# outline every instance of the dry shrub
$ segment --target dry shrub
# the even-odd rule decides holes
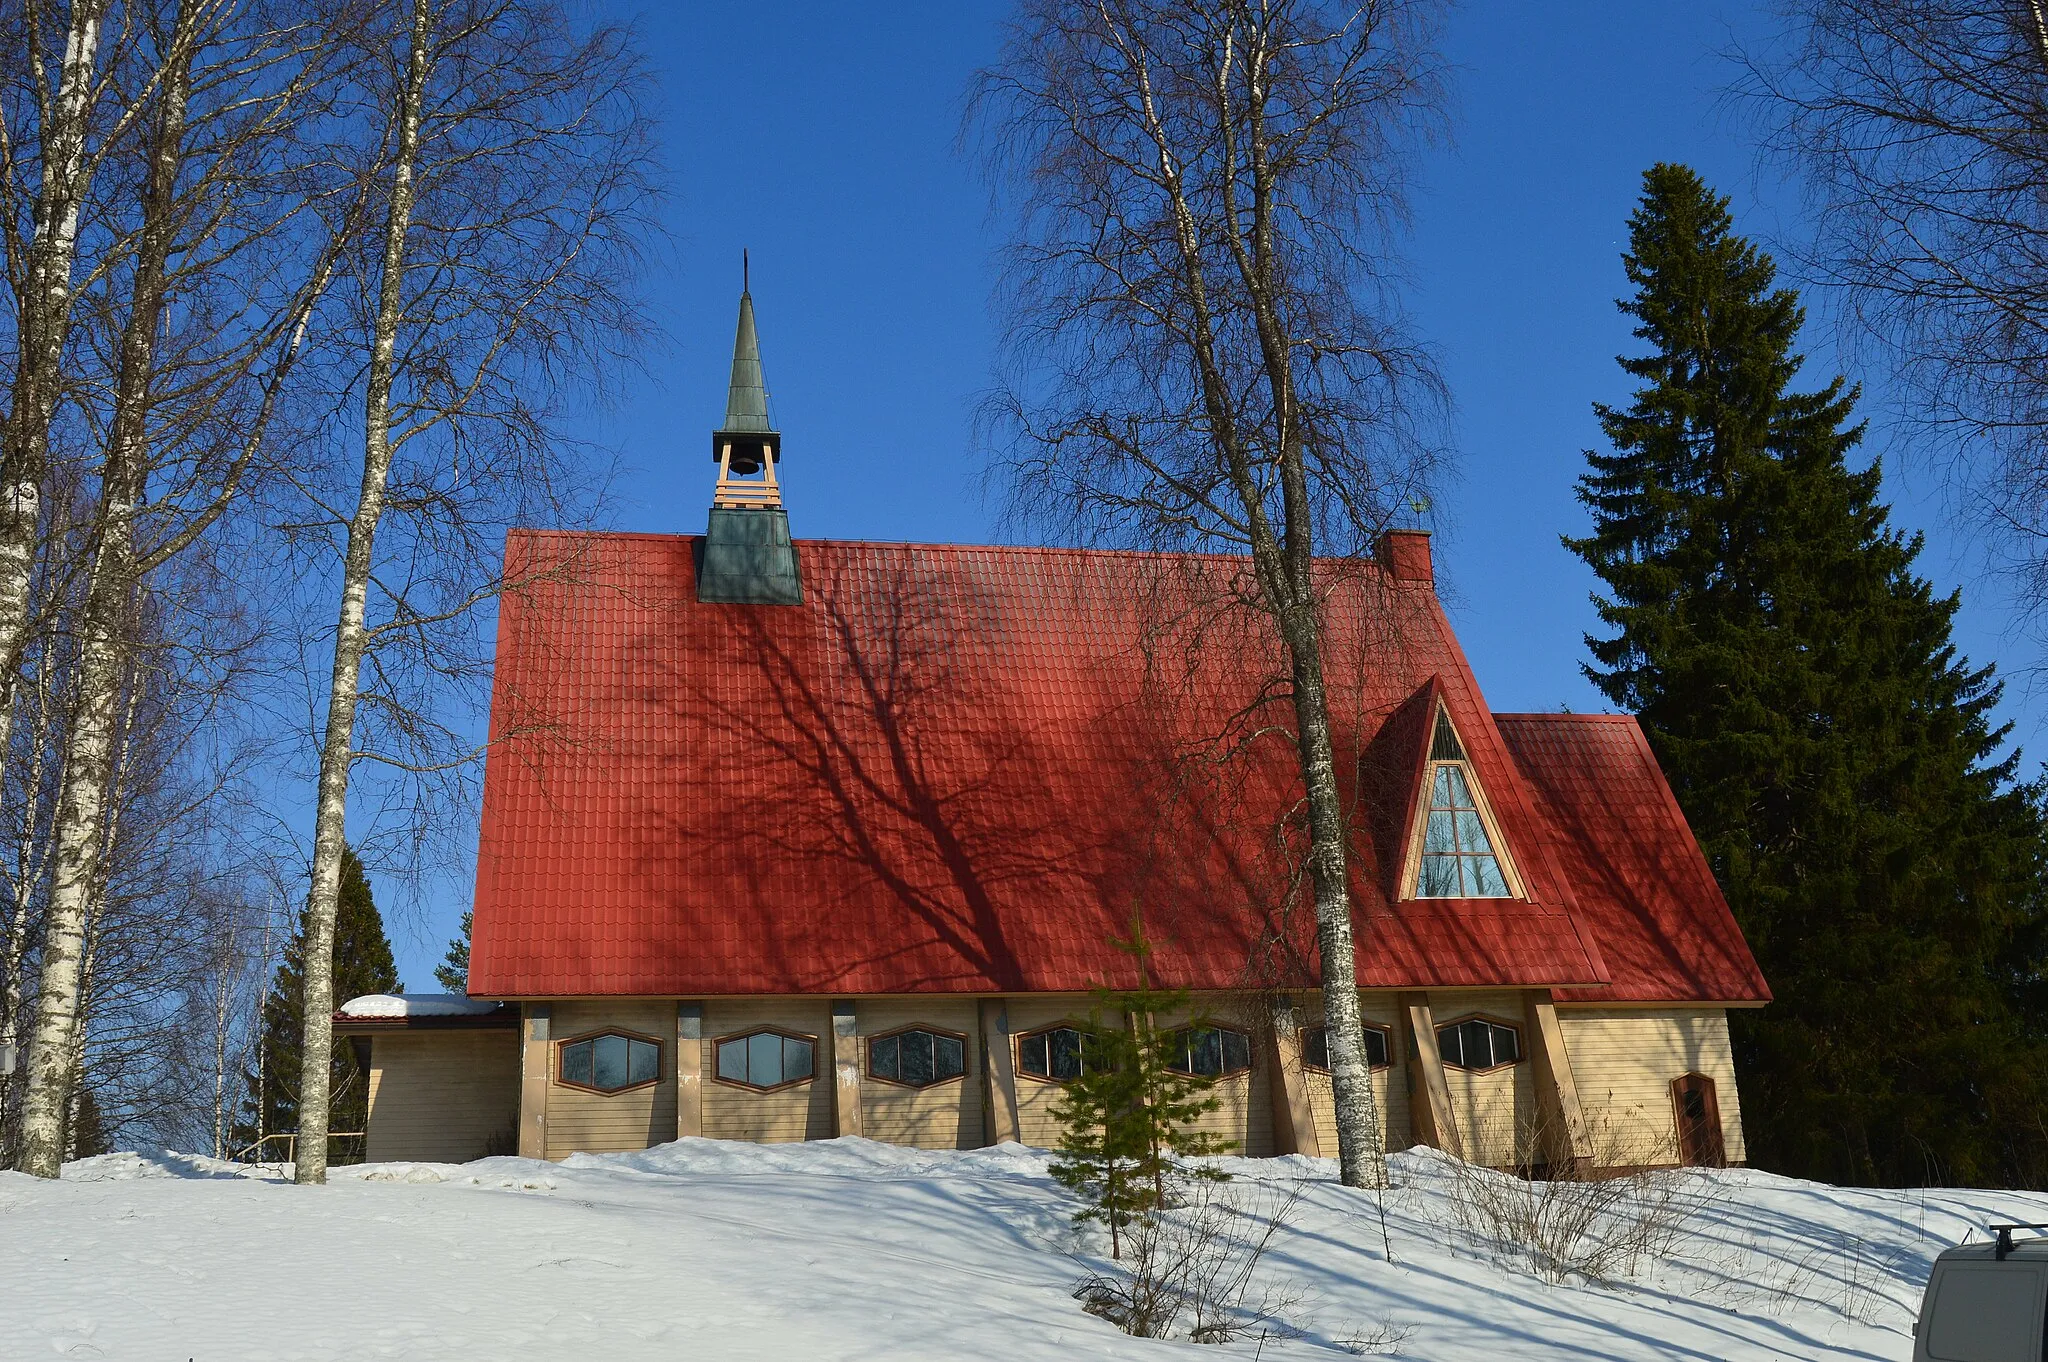
[[[1862,1324],[1877,1324],[1902,1312],[1910,1316],[1916,1305],[1904,1305],[1891,1294],[1916,1250],[1904,1245],[1885,1245],[1846,1230],[1831,1230],[1795,1258],[1784,1257],[1783,1250],[1748,1236],[1739,1252],[1725,1255],[1720,1265],[1730,1276],[1723,1298],[1738,1307],[1778,1316],[1799,1309],[1828,1308]]]
[[[1300,1332],[1282,1317],[1302,1301],[1302,1293],[1286,1286],[1254,1286],[1255,1270],[1301,1197],[1301,1191],[1264,1186],[1247,1194],[1223,1183],[1191,1183],[1181,1205],[1135,1219],[1126,1232],[1124,1261],[1114,1269],[1090,1272],[1073,1290],[1084,1309],[1137,1337],[1182,1338],[1201,1343],[1226,1343],[1257,1335],[1284,1337]]]
[[[1340,1348],[1354,1355],[1374,1355],[1389,1354],[1398,1350],[1415,1332],[1415,1326],[1384,1318],[1373,1328],[1361,1331],[1338,1342]]]
[[[1641,1131],[1633,1139],[1601,1138],[1596,1131],[1592,1172],[1526,1166],[1506,1173],[1447,1158],[1451,1220],[1480,1250],[1553,1284],[1575,1279],[1602,1285],[1631,1278],[1675,1250],[1692,1232],[1691,1225],[1710,1189],[1687,1169],[1645,1166],[1625,1172],[1597,1172],[1650,1152]],[[1534,1125],[1505,1133],[1505,1145],[1482,1139],[1477,1147],[1532,1151],[1554,1147],[1548,1129]]]

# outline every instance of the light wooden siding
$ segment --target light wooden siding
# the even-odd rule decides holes
[[[787,998],[750,1000],[718,999],[705,1001],[703,1027],[704,1135],[708,1137],[770,1143],[832,1138],[835,1131],[835,1097],[832,1069],[830,1004],[824,999]],[[716,1041],[759,1028],[770,1028],[815,1038],[813,1080],[765,1093],[717,1080]]]
[[[1477,1014],[1514,1027],[1520,1040],[1521,1060],[1514,1065],[1480,1073],[1445,1065],[1452,1108],[1467,1160],[1491,1166],[1515,1165],[1535,1157],[1531,1138],[1539,1119],[1532,1064],[1527,1055],[1532,1042],[1528,1029],[1523,993],[1506,991],[1464,993],[1432,991],[1428,994],[1434,1022],[1438,1028]]]
[[[1393,1067],[1373,1072],[1375,1100],[1382,1121],[1384,1148],[1399,1151],[1413,1144],[1407,1076],[1409,1059],[1401,1042],[1395,995],[1361,995],[1364,1021],[1388,1029]],[[1303,1070],[1323,1156],[1337,1158],[1338,1138],[1335,1118],[1333,1079],[1327,1071]],[[1299,1006],[1302,1026],[1322,1025],[1319,1000],[1309,997]]]
[[[927,999],[860,1000],[856,1005],[857,1028],[861,1041],[861,1116],[864,1136],[881,1141],[932,1149],[977,1148],[984,1144],[977,1006],[975,1000]],[[917,1090],[875,1079],[867,1072],[866,1037],[919,1025],[965,1036],[966,1070],[964,1077]]]
[[[1061,1085],[1023,1074],[1020,1067],[1016,1077],[1020,1142],[1027,1145],[1049,1148],[1058,1147],[1062,1129],[1051,1112],[1062,1091]],[[1086,1020],[1092,1001],[1084,997],[1066,1000],[1011,997],[1006,1004],[1013,1058],[1017,1037],[1066,1020]]]
[[[378,1035],[372,1039],[366,1160],[374,1162],[401,1160],[460,1162],[515,1149],[519,1091],[519,1043],[516,1029],[498,1030],[424,1030]]]
[[[1160,1024],[1169,1027],[1179,1025],[1198,1015],[1245,1033],[1250,1041],[1253,1068],[1247,1073],[1219,1078],[1209,1090],[1220,1102],[1218,1109],[1199,1118],[1194,1128],[1207,1131],[1233,1144],[1232,1154],[1266,1158],[1275,1154],[1270,1062],[1256,1025],[1231,1013],[1227,1004],[1220,1001],[1206,1008],[1198,1006],[1178,1014],[1162,1014]]]
[[[675,1004],[668,1000],[622,1000],[587,1002],[558,1002],[553,1005],[550,1034],[546,1156],[556,1161],[576,1152],[613,1152],[643,1149],[675,1139],[676,1096],[673,1046],[675,1042]],[[658,1083],[612,1095],[566,1086],[558,1081],[561,1042],[612,1028],[653,1037],[661,1042]]]
[[[1604,1166],[1676,1162],[1675,1116],[1669,1086],[1673,1079],[1694,1071],[1714,1080],[1727,1158],[1737,1162],[1746,1158],[1726,1012],[1722,1009],[1587,1009],[1559,1007],[1560,1023],[1593,1142],[1595,1161]]]
[[[1275,1151],[1272,1121],[1271,1075],[1255,1031],[1214,1008],[1206,1013],[1220,1024],[1246,1029],[1252,1033],[1254,1067],[1250,1074],[1221,1078],[1211,1087],[1220,1107],[1202,1118],[1196,1125],[1236,1144],[1233,1152],[1253,1156],[1271,1156]],[[1062,1129],[1052,1113],[1062,1087],[1020,1073],[1017,1078],[1020,1136],[1023,1143],[1043,1147],[1057,1147]],[[1091,1005],[1090,999],[1076,998],[1070,1001],[1012,998],[1007,1003],[1011,1039],[1065,1020],[1086,1021]],[[1190,1013],[1165,1017],[1161,1024],[1174,1025],[1203,1010],[1197,1007]]]

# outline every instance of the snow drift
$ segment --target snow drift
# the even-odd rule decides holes
[[[464,1165],[390,1164],[337,1169],[328,1188],[295,1188],[279,1171],[174,1154],[115,1154],[68,1165],[62,1183],[0,1173],[0,1277],[10,1285],[0,1319],[0,1357],[155,1358],[842,1359],[1265,1357],[1330,1358],[1361,1350],[1421,1362],[1593,1359],[1907,1359],[1919,1290],[1934,1255],[1995,1219],[2048,1221],[2048,1195],[1842,1189],[1741,1170],[1677,1174],[1687,1220],[1662,1256],[1617,1284],[1545,1283],[1515,1251],[1460,1223],[1457,1168],[1427,1149],[1393,1157],[1394,1188],[1381,1195],[1342,1188],[1330,1161],[1222,1159],[1235,1194],[1302,1192],[1258,1271],[1293,1294],[1293,1335],[1217,1347],[1131,1338],[1080,1310],[1072,1289],[1086,1273],[1108,1269],[1100,1240],[1071,1226],[1073,1205],[1047,1175],[1048,1153],[1015,1145],[964,1152],[919,1151],[847,1139],[776,1147],[691,1139],[634,1154],[575,1157],[560,1165],[500,1157]]]

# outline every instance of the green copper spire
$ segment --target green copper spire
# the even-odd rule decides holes
[[[760,357],[754,312],[750,292],[742,292],[726,412],[722,429],[729,432],[772,433],[773,427],[768,418],[767,396]]]
[[[743,251],[743,284],[724,423],[713,435],[713,461],[720,459],[728,445],[732,448],[730,470],[743,475],[757,472],[766,460],[780,461],[780,438],[768,416],[768,403],[745,256]]]
[[[803,599],[799,565],[775,470],[780,454],[780,438],[769,418],[752,301],[743,252],[743,285],[725,421],[713,435],[713,457],[720,467],[706,535],[694,545],[698,600],[703,603],[762,606],[801,605]]]

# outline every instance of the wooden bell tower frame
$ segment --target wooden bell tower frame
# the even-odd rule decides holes
[[[735,440],[745,437],[721,431],[718,477],[714,492],[713,509],[780,509],[782,505],[779,484],[775,471],[775,451],[764,443],[761,450],[761,468],[758,476],[735,474],[731,469]]]

